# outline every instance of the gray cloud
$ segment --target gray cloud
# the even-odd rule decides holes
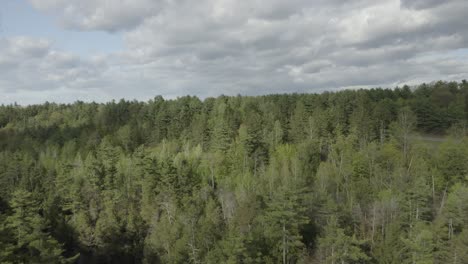
[[[423,9],[432,8],[441,5],[443,5],[446,1],[437,0],[401,0],[401,6],[405,8],[412,9]],[[449,1],[447,1],[447,2],[451,2]]]
[[[117,1],[111,0],[30,0],[31,4],[38,9],[54,13],[59,14],[63,26],[70,29],[85,30],[104,30],[112,32],[131,28],[142,22],[146,17],[151,16],[157,13],[159,9],[164,7],[170,0],[121,0]]]
[[[95,58],[87,58],[58,50],[48,41],[11,40],[15,43],[1,44],[9,48],[0,50],[0,69],[9,69],[10,74],[3,73],[1,88],[16,83],[20,78],[15,76],[25,75],[29,78],[17,84],[23,90],[44,91],[42,98],[57,98],[60,92],[68,91],[78,99],[89,98],[100,100],[124,97],[128,98],[147,99],[159,94],[169,97],[191,94],[203,97],[224,94],[256,94],[280,92],[309,92],[348,87],[389,86],[442,79],[450,80],[468,78],[468,22],[465,18],[468,2],[461,0],[440,1],[374,0],[347,1],[343,0],[256,0],[248,1],[226,0],[201,0],[196,2],[185,0],[51,0],[29,0],[35,7],[60,18],[61,26],[73,30],[100,30],[122,33],[125,49],[112,54],[103,54]],[[14,87],[2,89],[9,90],[14,97]],[[81,91],[90,91],[88,97]]]
[[[52,99],[48,95],[59,92],[67,91],[71,94],[75,94],[87,89],[92,90],[94,84],[100,82],[100,76],[106,67],[96,59],[83,59],[66,52],[58,51],[52,48],[51,43],[46,40],[27,37],[14,37],[0,40],[0,91],[4,95],[0,103],[6,103],[16,101],[24,103],[29,103],[38,102]],[[61,102],[66,97],[61,96],[53,99]]]

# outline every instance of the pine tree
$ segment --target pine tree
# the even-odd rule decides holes
[[[321,263],[331,264],[338,263],[367,263],[371,258],[362,250],[361,246],[364,241],[359,240],[354,236],[350,236],[346,234],[344,229],[340,227],[336,216],[332,216],[328,221],[328,224],[325,226],[323,234],[319,239],[317,252],[318,260]]]
[[[73,261],[77,257],[67,259],[62,256],[63,252],[62,245],[47,232],[48,227],[46,221],[41,214],[39,203],[30,192],[23,190],[18,190],[13,193],[11,201],[11,206],[13,214],[6,218],[4,228],[12,237],[10,241],[5,244],[5,251],[2,255],[3,261],[9,261],[23,263],[28,263],[32,260],[42,263],[65,263]]]
[[[280,188],[267,204],[267,208],[265,214],[260,221],[265,230],[265,235],[272,252],[272,257],[275,263],[296,263],[299,256],[304,248],[303,239],[301,233],[302,227],[310,221],[305,215],[306,209],[303,204],[303,193],[297,192],[283,188]]]
[[[428,264],[433,263],[433,253],[434,249],[433,236],[432,231],[428,225],[420,221],[418,221],[410,230],[407,238],[402,238],[405,245],[406,256],[403,263],[422,264]]]

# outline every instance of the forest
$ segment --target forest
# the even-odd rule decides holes
[[[100,103],[78,101],[71,104],[48,103],[25,106],[14,104],[0,106],[0,263],[324,263],[328,264],[361,263],[468,263],[468,142],[466,125],[468,120],[468,82],[437,82],[409,87],[346,90],[316,94],[279,94],[259,96],[223,96],[201,99],[191,95],[169,100],[159,96],[145,102],[124,100]]]

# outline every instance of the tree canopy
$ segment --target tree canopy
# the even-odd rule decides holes
[[[466,127],[468,119],[468,84],[464,82],[441,82],[391,89],[348,90],[318,94],[291,94],[256,96],[224,96],[202,99],[190,96],[167,100],[159,96],[147,102],[121,100],[104,103],[43,104],[26,106],[0,105],[0,263],[321,263],[468,263],[468,142]]]

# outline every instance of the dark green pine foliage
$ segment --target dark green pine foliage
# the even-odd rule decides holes
[[[78,256],[67,259],[62,256],[63,250],[62,245],[53,238],[48,231],[49,227],[42,214],[39,201],[30,192],[23,190],[17,190],[12,194],[11,205],[12,214],[6,217],[1,227],[1,232],[10,239],[2,241],[2,251],[0,257],[1,262],[26,263],[32,262],[43,263],[66,263],[73,262]]]

